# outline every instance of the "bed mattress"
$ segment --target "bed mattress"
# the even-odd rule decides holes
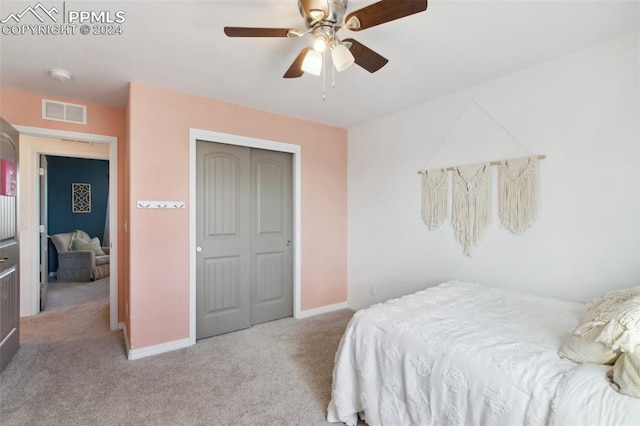
[[[333,377],[332,397],[328,410],[328,421],[356,425],[359,413],[371,425],[541,425],[545,424],[628,425],[640,423],[640,400],[616,393],[606,380],[606,366],[575,363],[559,357],[557,353],[563,337],[576,327],[585,305],[469,283],[450,282],[358,311],[347,326],[336,355]]]

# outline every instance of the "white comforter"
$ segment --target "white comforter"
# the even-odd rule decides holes
[[[640,424],[640,400],[618,394],[607,383],[604,366],[580,365],[560,358],[557,353],[563,335],[576,327],[584,305],[467,283],[450,282],[407,296],[370,307],[356,313],[346,329],[337,352],[333,376],[332,398],[328,410],[328,421],[356,425],[358,413],[364,414],[369,425],[519,425],[570,424],[583,425]]]

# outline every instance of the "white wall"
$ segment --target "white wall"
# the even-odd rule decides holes
[[[349,306],[358,308],[451,279],[467,280],[583,302],[606,291],[640,282],[640,186],[639,33],[634,33],[471,88],[349,130],[348,221]],[[421,220],[421,181],[417,171],[423,168],[471,97],[476,100],[531,152],[546,155],[539,168],[539,217],[533,227],[523,235],[513,235],[500,224],[494,203],[494,220],[471,259],[464,255],[462,247],[456,241],[449,221],[437,231],[429,231]],[[428,165],[432,168],[525,156],[525,152],[472,102]],[[376,287],[376,296],[369,295],[371,285]]]

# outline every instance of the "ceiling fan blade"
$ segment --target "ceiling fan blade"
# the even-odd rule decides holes
[[[371,73],[376,72],[388,63],[388,60],[379,54],[353,39],[344,39],[343,43],[352,45],[348,48],[355,59],[355,63]]]
[[[283,78],[296,78],[301,77],[304,73],[301,67],[306,54],[312,47],[306,47],[301,51],[285,74],[284,74]]]
[[[294,32],[298,33],[296,29],[284,28],[262,28],[240,27],[224,27],[224,33],[229,37],[289,37],[290,32]]]
[[[345,20],[347,28],[354,31],[358,31],[424,11],[427,9],[427,0],[383,0],[348,14]]]

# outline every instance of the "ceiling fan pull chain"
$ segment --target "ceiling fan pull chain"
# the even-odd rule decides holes
[[[335,66],[333,62],[333,57],[331,57],[332,59],[331,69],[332,71],[332,88],[335,88],[336,86],[335,76],[336,76],[335,70]]]
[[[322,74],[323,87],[322,102],[326,101],[326,49],[323,53],[323,58],[322,65],[323,67]]]

